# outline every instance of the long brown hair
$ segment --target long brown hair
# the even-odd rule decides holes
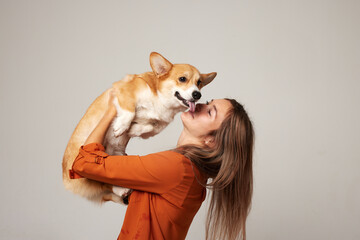
[[[254,139],[254,133],[252,123],[242,105],[233,99],[226,99],[232,103],[232,108],[218,129],[209,133],[214,137],[215,143],[215,147],[202,147],[191,145],[182,146],[177,150],[192,161],[203,175],[212,180],[205,185],[212,190],[211,199],[207,216],[206,227],[206,239],[246,239],[246,219],[250,210],[253,188],[253,177],[252,162]]]

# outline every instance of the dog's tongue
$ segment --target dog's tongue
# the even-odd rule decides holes
[[[195,112],[195,102],[189,101],[188,100],[189,108],[190,113],[191,112]]]

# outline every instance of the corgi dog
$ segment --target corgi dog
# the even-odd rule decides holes
[[[63,175],[63,181],[65,188],[90,200],[96,202],[101,203],[105,201],[111,201],[119,203],[126,203],[127,197],[129,190],[124,188],[107,184],[84,178],[72,179],[71,168],[80,148],[94,129],[106,111],[108,104],[108,93],[114,89],[117,93],[114,102],[117,111],[117,115],[113,120],[105,135],[103,144],[106,150],[109,155],[126,155],[125,150],[128,143],[131,137],[140,137],[145,139],[157,134],[167,126],[173,119],[176,114],[187,109],[193,112],[195,109],[195,102],[201,98],[200,89],[210,83],[216,77],[216,73],[201,74],[196,68],[188,64],[173,64],[157,52],[150,53],[150,64],[153,71],[135,75],[128,75],[123,79],[117,82],[113,83],[112,87],[101,94],[89,107],[75,129],[69,141],[64,154],[62,163]]]

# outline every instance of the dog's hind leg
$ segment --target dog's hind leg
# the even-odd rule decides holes
[[[112,201],[116,203],[120,203],[122,204],[124,203],[121,197],[113,193],[107,193],[109,194],[104,195],[102,199],[102,201]]]

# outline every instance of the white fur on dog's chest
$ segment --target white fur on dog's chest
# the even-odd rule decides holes
[[[172,98],[168,99],[163,96],[159,93],[157,96],[153,94],[150,89],[146,89],[139,93],[136,106],[136,110],[135,117],[131,126],[128,132],[130,137],[139,136],[146,138],[154,135],[158,133],[168,125],[173,119],[176,113],[179,112],[175,105],[174,109],[174,103]]]

